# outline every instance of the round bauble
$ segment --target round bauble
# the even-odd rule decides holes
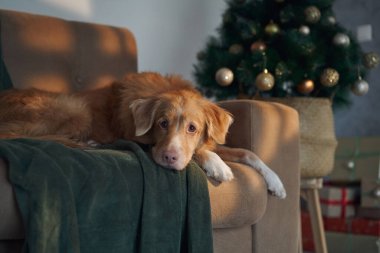
[[[216,72],[215,77],[215,79],[219,85],[224,86],[228,86],[233,82],[234,76],[233,72],[228,68],[221,68]]]
[[[302,34],[305,35],[309,35],[310,33],[310,28],[308,26],[304,25],[300,26],[300,27],[298,31]]]
[[[369,83],[364,80],[360,78],[351,86],[351,90],[354,94],[358,96],[362,96],[369,92]]]
[[[334,86],[338,83],[339,79],[339,74],[335,69],[331,68],[326,68],[322,73],[320,77],[320,81],[323,86],[330,87]]]
[[[204,60],[206,56],[206,53],[203,51],[199,51],[201,52],[198,52],[196,56],[198,60]]]
[[[349,160],[346,165],[347,166],[347,170],[353,171],[355,168],[355,161],[353,160]]]
[[[257,88],[261,91],[268,91],[272,89],[274,85],[275,81],[275,80],[272,74],[267,71],[269,70],[266,69],[256,77],[255,84]]]
[[[243,46],[239,44],[232,44],[229,48],[229,53],[237,55],[238,54],[242,53],[244,50]]]
[[[279,33],[280,29],[278,25],[272,21],[270,23],[265,26],[265,33],[271,36],[273,36]]]
[[[266,50],[266,44],[264,42],[260,41],[255,41],[257,42],[252,43],[250,48],[251,52],[262,52]]]
[[[297,86],[297,91],[302,94],[306,95],[310,93],[314,90],[314,84],[313,80],[309,79],[305,79],[307,80],[304,80],[300,83]]]
[[[380,186],[378,187],[372,191],[372,194],[374,198],[380,199]]]
[[[333,16],[328,16],[326,19],[328,24],[333,25],[337,24],[336,23],[336,18]]]
[[[349,36],[343,33],[337,33],[333,38],[333,43],[338,46],[346,47],[350,45],[350,40]]]
[[[309,23],[315,24],[316,23],[320,20],[321,16],[321,13],[319,9],[315,6],[308,6],[304,11],[305,16],[305,20]]]
[[[368,52],[370,53],[365,53],[363,56],[363,65],[367,68],[375,68],[379,63],[380,58],[378,54],[374,52]]]

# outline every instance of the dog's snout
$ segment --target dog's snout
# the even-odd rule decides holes
[[[171,151],[168,151],[163,154],[163,156],[164,160],[169,164],[175,163],[178,159],[178,154],[177,156],[176,152]]]

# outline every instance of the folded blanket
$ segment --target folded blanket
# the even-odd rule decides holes
[[[21,211],[26,233],[24,252],[38,253],[73,252],[87,252],[91,253],[104,252],[143,252],[167,253],[174,252],[212,252],[212,233],[208,190],[205,175],[195,163],[190,163],[186,169],[180,172],[162,168],[155,164],[139,146],[131,142],[119,141],[112,147],[116,149],[89,150],[85,151],[71,148],[52,142],[24,139],[0,140],[0,156],[9,162],[9,178],[14,187],[17,201]]]

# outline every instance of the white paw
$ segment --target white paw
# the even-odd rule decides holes
[[[205,160],[203,165],[203,169],[206,171],[207,175],[219,181],[231,181],[234,177],[231,169],[216,153],[209,151],[207,152],[208,159]]]
[[[281,199],[287,198],[286,197],[286,191],[281,180],[276,173],[272,170],[263,162],[255,155],[248,159],[247,164],[254,168],[255,169],[263,176],[265,181],[266,181],[268,189],[271,193],[273,195]]]
[[[287,198],[286,197],[286,191],[279,177],[273,172],[272,173],[268,173],[265,178],[268,186],[268,190],[272,193],[271,194],[281,199]]]

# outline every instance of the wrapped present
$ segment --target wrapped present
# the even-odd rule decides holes
[[[349,219],[341,218],[330,218],[324,217],[323,219],[326,235],[327,244],[329,252],[339,253],[340,252],[344,253],[351,252],[380,252],[380,225],[380,220],[373,220],[361,218],[353,218]],[[307,212],[301,212],[302,234],[302,244],[304,250],[313,252],[315,250],[311,225],[310,216]],[[377,248],[379,251],[376,251]]]
[[[338,139],[338,144],[335,155],[334,169],[327,179],[334,181],[349,181],[353,182],[362,180],[363,178],[372,179],[380,179],[380,170],[379,166],[380,152],[380,136],[374,136],[370,137],[343,137]]]
[[[341,186],[325,185],[320,191],[320,199],[322,214],[325,217],[338,218],[346,218],[355,216],[356,209],[359,202],[360,188],[357,186]]]
[[[355,217],[355,218],[346,219],[342,218],[330,218],[324,217],[323,219],[324,223],[324,227],[326,231],[352,234],[361,235],[365,235],[376,236],[380,237],[380,220],[375,220]]]

